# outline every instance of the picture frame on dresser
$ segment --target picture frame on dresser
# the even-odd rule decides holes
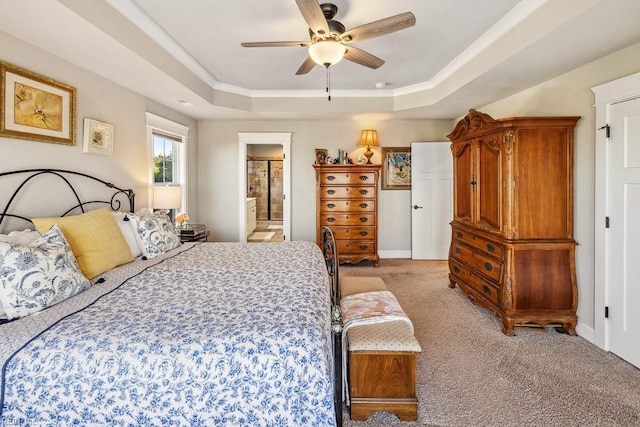
[[[411,147],[382,147],[382,190],[407,190],[411,189]]]
[[[76,145],[76,88],[50,78],[5,62],[0,61],[0,101],[2,105],[0,117],[0,136],[66,145]]]

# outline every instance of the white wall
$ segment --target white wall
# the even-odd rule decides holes
[[[212,231],[212,241],[236,241],[239,233],[237,219],[239,202],[238,198],[242,197],[236,171],[239,152],[238,132],[292,132],[291,156],[292,208],[291,240],[315,241],[315,175],[313,167],[316,148],[326,148],[331,156],[336,156],[339,148],[348,151],[354,159],[365,150],[357,146],[361,130],[372,127],[378,130],[379,139],[382,146],[410,146],[411,141],[444,141],[446,135],[452,128],[452,121],[447,120],[383,121],[362,122],[350,120],[335,121],[200,121],[199,126],[199,211],[202,219]],[[410,191],[381,190],[379,206],[379,251],[409,251],[411,246],[410,201]],[[375,156],[371,159],[375,163],[380,163],[380,148],[374,148]]]
[[[147,206],[147,190],[148,162],[145,121],[145,112],[149,111],[179,122],[191,128],[192,135],[190,151],[193,191],[197,190],[196,180],[197,170],[197,122],[145,98],[133,92],[11,36],[0,32],[0,60],[10,63],[75,87],[77,92],[76,145],[70,146],[0,137],[0,172],[28,168],[54,168],[69,169],[86,173],[108,181],[119,187],[132,188],[136,193],[136,208]],[[86,117],[109,123],[114,125],[114,152],[112,157],[82,153],[83,119]],[[40,210],[28,213],[35,215],[58,215],[63,206],[57,206],[55,194],[51,196]],[[0,200],[6,200],[5,195],[10,189],[3,185],[0,189]],[[193,202],[194,217],[196,206]]]
[[[640,71],[640,43],[639,43],[568,73],[510,97],[477,109],[494,117],[542,115],[578,115],[582,117],[577,126],[575,134],[574,193],[574,222],[575,238],[578,244],[576,252],[576,265],[579,294],[578,313],[579,322],[578,333],[588,339],[592,339],[594,323],[594,265],[595,261],[594,244],[594,229],[596,220],[603,224],[603,219],[594,219],[595,133],[595,111],[593,107],[595,101],[591,87]]]

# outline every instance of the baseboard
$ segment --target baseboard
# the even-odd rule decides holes
[[[403,250],[399,251],[378,251],[378,254],[380,258],[398,258],[411,259],[411,251],[409,250]]]
[[[591,343],[595,344],[595,330],[592,328],[585,325],[584,323],[578,322],[577,326],[576,327],[576,334],[581,337],[585,339]]]

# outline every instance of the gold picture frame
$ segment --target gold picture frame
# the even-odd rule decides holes
[[[84,118],[83,146],[83,152],[109,156],[113,155],[114,139],[114,125],[109,124],[88,118]]]
[[[67,145],[76,145],[76,89],[70,86],[41,75],[5,62],[0,61],[0,136]]]
[[[411,189],[411,147],[381,147],[382,151],[382,162],[383,166],[382,177],[382,190],[407,190]]]

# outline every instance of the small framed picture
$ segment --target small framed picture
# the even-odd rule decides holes
[[[382,160],[383,164],[382,181],[382,190],[407,190],[411,189],[411,147],[382,147]]]
[[[315,149],[315,162],[316,164],[320,164],[322,165],[327,164],[326,159],[328,155],[328,153],[327,149]]]
[[[113,155],[114,133],[114,126],[106,123],[91,119],[85,117],[84,122],[84,139],[83,152],[109,156]]]

